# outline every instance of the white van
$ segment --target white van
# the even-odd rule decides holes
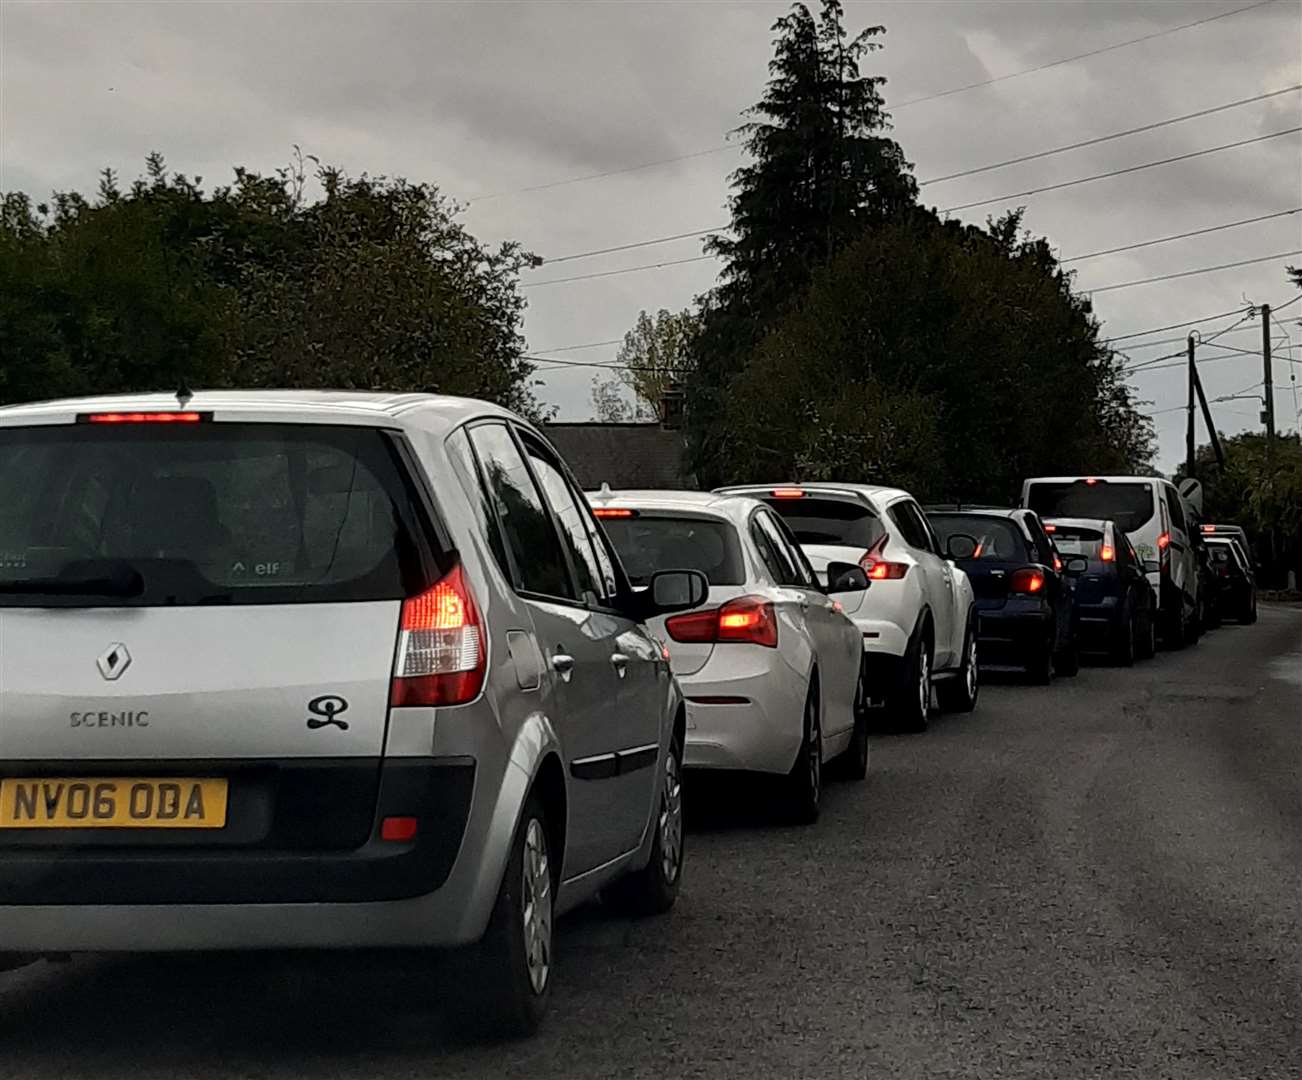
[[[1031,478],[1024,482],[1021,504],[1047,519],[1065,517],[1111,519],[1126,532],[1141,559],[1159,605],[1160,624],[1167,646],[1180,648],[1197,640],[1202,623],[1202,584],[1196,512],[1171,482],[1159,477],[1131,476],[1061,476]]]

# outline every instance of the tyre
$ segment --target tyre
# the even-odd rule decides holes
[[[1166,648],[1176,650],[1183,649],[1189,642],[1188,637],[1187,618],[1182,601],[1177,601],[1174,612],[1167,613],[1164,626],[1163,643]]]
[[[1074,630],[1067,646],[1060,650],[1054,658],[1054,672],[1057,676],[1070,678],[1078,675],[1080,668],[1079,640],[1077,632]]]
[[[1029,682],[1035,685],[1050,685],[1053,675],[1053,653],[1052,630],[1050,635],[1034,645],[1025,665],[1026,675]]]
[[[497,1037],[520,1038],[536,1032],[550,999],[556,874],[551,855],[549,823],[543,800],[534,792],[526,802],[511,847],[498,895],[487,929],[478,946],[465,957],[464,969],[466,994],[459,1007],[469,1024]]]
[[[963,647],[963,661],[957,674],[936,686],[939,707],[944,711],[963,713],[974,711],[979,693],[979,671],[977,651],[977,636],[975,623],[970,617]]]
[[[1136,642],[1136,658],[1142,660],[1152,659],[1155,655],[1157,646],[1156,637],[1156,627],[1151,607],[1144,610],[1139,616],[1138,623],[1139,630]]]
[[[898,683],[890,701],[889,714],[893,725],[903,731],[919,733],[927,730],[932,700],[931,671],[932,654],[930,641],[925,628],[919,628],[910,642],[902,661]]]
[[[682,767],[683,749],[675,736],[665,757],[656,816],[652,824],[655,834],[650,858],[646,867],[622,878],[604,892],[603,899],[616,910],[635,915],[651,915],[664,913],[671,909],[676,901],[681,881],[684,851],[683,807],[682,802]]]
[[[817,682],[812,680],[804,708],[803,736],[801,746],[791,771],[787,778],[787,801],[792,819],[799,824],[811,824],[818,819],[821,801],[822,781],[822,737]]]
[[[1128,600],[1119,614],[1114,627],[1109,651],[1111,662],[1116,666],[1129,667],[1135,663],[1137,652],[1137,616]]]
[[[1251,598],[1246,609],[1245,613],[1240,620],[1243,624],[1247,625],[1256,623],[1258,618],[1257,604],[1255,594]]]
[[[870,754],[869,729],[869,718],[867,706],[867,695],[863,669],[861,669],[859,685],[857,690],[854,708],[854,728],[850,745],[840,760],[840,771],[846,780],[863,781],[868,774]]]

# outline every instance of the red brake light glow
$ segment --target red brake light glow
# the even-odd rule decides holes
[[[196,412],[109,412],[85,414],[78,417],[78,421],[94,424],[150,424],[198,423],[211,418],[211,414]]]
[[[1063,564],[1059,555],[1055,554],[1053,562],[1055,572],[1061,572],[1063,568]]]
[[[465,703],[476,697],[482,688],[486,670],[486,659],[479,611],[459,564],[430,589],[403,602],[401,613],[398,647],[391,690],[391,706],[445,706]]]
[[[1095,478],[1087,478],[1084,482],[1088,485],[1096,485],[1099,481]]]
[[[1213,524],[1203,524],[1201,527],[1201,531],[1205,534],[1214,534],[1216,530],[1216,526]]]
[[[1047,522],[1044,526],[1045,532],[1049,534],[1053,534],[1057,531],[1057,526],[1053,524],[1047,524]]]
[[[804,490],[799,488],[774,488],[771,493],[772,497],[777,498],[803,498],[805,494]]]
[[[388,842],[410,842],[416,838],[418,831],[418,819],[414,817],[398,816],[391,816],[383,819],[381,826],[381,840]]]
[[[1103,562],[1111,562],[1115,561],[1115,549],[1109,545],[1102,545],[1100,552],[1100,557]]]
[[[593,509],[594,516],[598,518],[619,518],[623,519],[635,517],[636,511],[625,508],[597,507]]]
[[[885,534],[859,559],[859,565],[871,581],[892,580],[902,580],[908,573],[909,564],[885,560],[882,555],[889,542],[889,534]]]
[[[1164,550],[1169,547],[1171,540],[1170,532],[1164,532],[1157,538],[1157,545],[1160,550]]]
[[[759,596],[743,596],[728,602],[719,608],[706,609],[672,617],[666,621],[666,629],[673,640],[684,643],[743,643],[775,648],[777,644],[777,620],[773,604]]]
[[[1009,579],[1009,590],[1014,593],[1035,594],[1041,592],[1045,583],[1044,575],[1040,570],[1032,568],[1024,568],[1014,572]]]

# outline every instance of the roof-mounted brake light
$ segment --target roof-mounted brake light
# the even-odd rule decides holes
[[[211,421],[212,413],[186,411],[172,412],[111,412],[78,414],[77,423],[100,424],[163,424],[196,423]]]

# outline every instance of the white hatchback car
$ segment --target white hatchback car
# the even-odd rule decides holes
[[[782,516],[825,584],[831,572],[830,592],[861,631],[866,692],[872,704],[885,706],[892,723],[909,731],[926,729],[934,693],[942,708],[963,713],[976,707],[979,673],[976,661],[976,622],[974,592],[966,574],[949,559],[918,504],[906,490],[861,484],[809,483],[803,484],[730,487],[718,490],[760,498]],[[867,591],[841,592],[836,586],[849,564],[863,567],[873,587]]]
[[[604,492],[588,496],[634,586],[646,585],[659,569],[668,565],[703,572],[710,583],[707,602],[691,612],[650,620],[649,629],[667,641],[671,666],[688,701],[685,766],[785,775],[793,816],[811,822],[818,815],[824,763],[844,754],[848,774],[862,779],[868,768],[868,738],[860,697],[860,634],[835,600],[826,594],[790,531],[765,503],[750,498],[694,492]],[[862,592],[869,584],[861,570],[852,585]]]

